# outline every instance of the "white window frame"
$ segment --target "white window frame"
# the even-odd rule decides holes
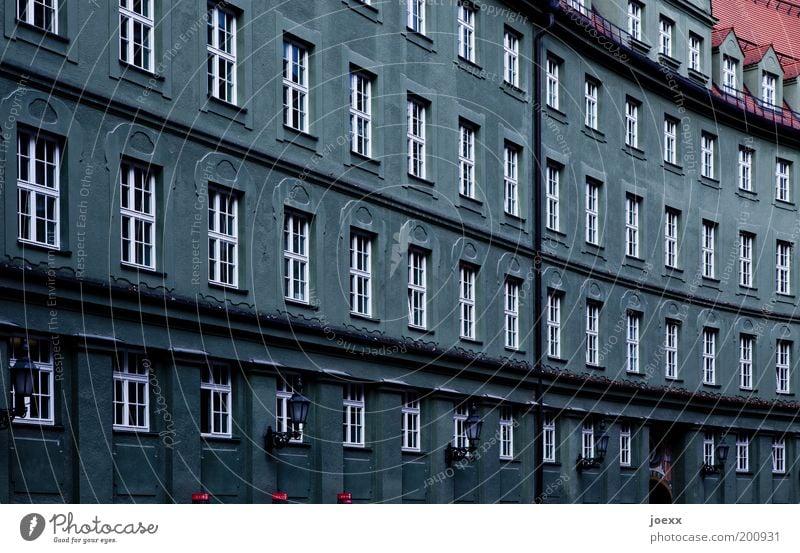
[[[470,340],[476,339],[476,312],[475,289],[477,271],[472,267],[465,265],[461,265],[459,269],[459,328],[460,338]]]
[[[424,35],[426,31],[426,0],[407,0],[407,28],[417,33]]]
[[[629,311],[626,315],[626,372],[636,374],[640,374],[640,330],[642,317],[640,313]]]
[[[738,165],[738,185],[739,189],[750,192],[752,191],[752,158],[753,150],[745,146],[739,146]]]
[[[678,243],[679,221],[679,213],[672,209],[666,208],[665,213],[664,240],[665,266],[669,268],[676,268],[679,266],[678,262],[679,254]]]
[[[722,69],[722,85],[723,91],[735,96],[739,96],[737,81],[738,61],[731,57],[723,54]]]
[[[702,38],[690,32],[689,37],[689,68],[697,72],[702,72]]]
[[[156,266],[157,221],[156,204],[157,185],[154,173],[150,168],[138,163],[123,160],[120,167],[120,214],[121,228],[120,243],[122,264],[143,269],[154,270]],[[137,189],[142,196],[141,209],[137,209],[136,203]],[[141,182],[142,188],[136,189]],[[136,231],[141,228],[141,233]]]
[[[711,179],[715,179],[715,146],[716,138],[708,133],[702,133],[701,138],[701,176]]]
[[[642,34],[642,29],[641,25],[643,8],[642,4],[633,0],[629,0],[627,14],[627,27],[628,33],[634,40],[641,40]]]
[[[351,151],[368,158],[372,156],[372,80],[365,74],[354,70],[350,75],[350,123]]]
[[[665,117],[664,122],[664,161],[673,165],[677,165],[677,128],[678,124],[676,120],[669,117]]]
[[[717,348],[716,344],[717,332],[715,329],[703,328],[702,341],[702,383],[708,385],[716,385],[716,366]]]
[[[212,364],[204,366],[201,381],[201,411],[208,408],[209,430],[204,432],[201,426],[201,435],[212,437],[232,437],[232,371],[230,366],[222,364]],[[221,404],[221,410],[215,410],[214,405],[218,397]],[[209,395],[205,403],[202,398],[203,391],[207,391]],[[217,381],[215,370],[220,371],[220,377]]]
[[[56,250],[60,249],[60,200],[60,188],[61,151],[60,144],[56,140],[42,135],[35,131],[19,130],[17,139],[17,240],[23,243],[46,247]],[[37,165],[44,167],[44,182],[37,182]],[[39,216],[37,206],[42,202],[45,207],[45,218]],[[44,157],[38,158],[38,152],[40,147],[44,149]],[[43,221],[43,228],[41,233],[38,221]],[[50,225],[53,231],[47,231]]]
[[[401,415],[402,451],[408,451],[417,452],[421,451],[421,412],[419,396],[414,392],[404,393],[403,402],[401,408]]]
[[[284,274],[284,298],[293,301],[309,304],[309,288],[310,260],[309,253],[310,247],[309,220],[306,216],[296,213],[287,212],[284,216],[283,240]]]
[[[780,240],[776,242],[776,293],[783,295],[791,295],[791,273],[792,251],[792,244]]]
[[[135,0],[119,0],[119,59],[125,63],[154,74],[154,54],[155,50],[154,19],[154,0],[141,0],[141,5],[147,9],[140,12],[134,11]],[[135,27],[140,27],[143,41],[138,47],[146,49],[141,54],[141,63],[136,62],[137,52],[137,45],[134,43]]]
[[[790,383],[791,379],[791,342],[784,340],[778,340],[776,344],[776,360],[775,364],[776,370],[776,393],[781,394],[787,394],[791,392],[791,387]]]
[[[117,430],[136,431],[149,431],[149,364],[140,353],[125,351],[118,351],[114,359],[113,376],[113,428]],[[138,412],[132,416],[131,409],[144,408],[140,421]],[[121,405],[121,418],[117,418],[117,405]],[[132,394],[132,388],[136,391]],[[144,372],[139,372],[140,368]]]
[[[754,236],[746,232],[739,232],[739,283],[740,287],[753,288],[753,262]]]
[[[703,463],[706,465],[713,466],[716,464],[715,461],[716,454],[715,445],[715,437],[713,433],[708,431],[704,432],[703,441]]]
[[[600,306],[597,302],[587,301],[586,306],[585,324],[586,346],[586,364],[592,366],[599,366],[599,328]]]
[[[458,153],[459,163],[459,193],[466,197],[475,199],[475,132],[474,128],[461,122],[459,125],[459,149]]]
[[[519,283],[513,279],[507,278],[504,285],[505,292],[504,296],[505,346],[506,348],[515,350],[519,348]]]
[[[777,107],[776,102],[777,76],[771,73],[765,71],[762,75],[761,98],[766,106],[764,107]]]
[[[750,471],[749,463],[749,457],[750,439],[748,435],[742,433],[738,433],[736,439],[735,448],[736,446],[736,473],[745,473]]]
[[[781,438],[773,437],[771,448],[772,470],[772,474],[785,474],[786,470],[786,448],[785,439]]]
[[[546,184],[547,182],[546,195],[546,224],[548,229],[555,231],[559,231],[560,209],[559,199],[560,193],[560,168],[548,162],[546,170],[547,174]]]
[[[26,410],[24,416],[14,417],[13,424],[55,425],[55,364],[52,343],[49,339],[28,338],[29,350],[28,354],[35,367],[33,371],[33,393],[31,397],[25,399]],[[24,337],[11,337],[8,353],[8,366],[13,367],[16,362],[24,341]],[[9,402],[12,409],[16,406],[16,398],[12,382]],[[46,416],[41,416],[46,409]],[[32,416],[35,410],[37,416]]]
[[[739,343],[739,388],[745,390],[753,390],[753,362],[754,346],[755,340],[753,336],[741,333]]]
[[[626,256],[630,257],[639,258],[640,249],[639,238],[639,217],[641,198],[630,195],[626,195],[625,210],[626,239]]]
[[[582,457],[585,459],[593,459],[595,456],[595,437],[594,424],[591,422],[585,422],[582,424],[581,435],[581,447]]]
[[[209,282],[220,285],[237,288],[239,267],[238,228],[239,224],[238,211],[238,198],[231,192],[218,189],[209,189],[208,208],[209,223],[208,227],[209,249]]]
[[[455,407],[453,413],[453,425],[454,430],[453,437],[453,442],[456,448],[465,448],[470,446],[466,431],[466,421],[468,417],[468,409],[466,404],[462,404]]]
[[[306,47],[290,40],[283,40],[283,71],[282,75],[283,93],[283,125],[300,132],[309,132],[309,65],[308,61],[309,53]]]
[[[502,460],[513,460],[514,456],[514,424],[513,411],[510,406],[501,406],[499,418],[499,458]]]
[[[702,274],[703,278],[715,278],[716,272],[716,246],[715,242],[716,224],[708,221],[702,221],[702,227],[701,246],[702,258],[701,262]]]
[[[638,148],[638,116],[639,104],[629,99],[626,102],[625,124],[626,126],[625,141],[626,145],[634,148]]]
[[[674,27],[674,23],[670,20],[662,16],[659,20],[659,52],[663,55],[672,58],[672,48]]]
[[[504,147],[504,213],[517,217],[519,216],[519,197],[518,174],[518,164],[520,150],[507,144]]]
[[[600,193],[600,184],[590,180],[586,180],[585,208],[585,241],[590,244],[595,245],[599,245],[600,240],[599,217]]]
[[[351,232],[350,249],[350,312],[354,314],[372,317],[372,237],[362,232]]]
[[[58,34],[59,4],[60,0],[16,0],[17,8],[17,20],[47,32]],[[42,21],[37,22],[36,14],[38,6],[41,10],[44,17]]]
[[[476,61],[475,37],[476,31],[476,10],[466,2],[459,2],[457,9],[458,43],[458,48],[459,56],[473,63]]]
[[[674,380],[678,378],[678,366],[679,336],[680,326],[677,322],[668,320],[665,324],[665,340],[664,344],[665,356],[665,378]]]
[[[515,87],[519,88],[519,37],[511,31],[506,30],[504,33],[504,78],[505,82]]]
[[[303,443],[303,429],[302,425],[296,424],[292,424],[290,409],[290,400],[294,394],[298,379],[299,377],[283,375],[279,375],[276,384],[276,432],[288,432],[292,431],[300,433],[300,438],[291,437],[289,442],[296,443]]]
[[[548,294],[547,309],[547,329],[548,357],[559,359],[561,358],[561,295],[557,292],[551,290]]]
[[[407,142],[408,174],[425,180],[426,174],[426,106],[420,101],[413,99],[408,99],[407,104]]]
[[[589,79],[586,79],[585,84],[585,126],[586,126],[594,130],[598,130],[598,97],[599,85],[595,82]]]
[[[552,57],[547,57],[546,64],[546,102],[548,106],[556,110],[559,110],[559,69],[560,63]]]
[[[211,42],[207,44],[208,63],[209,67],[208,78],[209,82],[208,93],[212,97],[231,104],[236,105],[238,96],[237,87],[237,19],[235,14],[216,5],[210,5],[208,12],[208,30],[211,35]],[[228,75],[221,74],[219,66],[225,66]],[[219,40],[221,34],[227,38],[223,41]],[[225,27],[219,24],[222,17]]]
[[[420,250],[414,249],[409,249],[408,254],[408,326],[412,328],[423,329],[427,328],[427,255]]]
[[[543,462],[550,463],[556,463],[556,428],[555,417],[551,414],[547,413],[543,415],[542,428]]]
[[[776,162],[775,169],[776,195],[775,193],[776,200],[786,202],[791,202],[791,162],[777,157]]]
[[[346,384],[343,388],[343,445],[351,447],[365,447],[365,399],[364,386],[361,384]]]
[[[632,438],[631,425],[628,423],[623,423],[620,428],[619,441],[619,451],[620,449],[619,462],[620,466],[624,467],[628,467],[632,466],[632,449],[631,444]]]

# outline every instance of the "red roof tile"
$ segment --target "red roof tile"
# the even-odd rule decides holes
[[[800,5],[784,0],[712,0],[712,13],[719,21],[715,29],[724,29],[733,27],[738,38],[756,45],[773,45],[777,53],[800,59]]]

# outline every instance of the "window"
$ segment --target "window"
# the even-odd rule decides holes
[[[702,72],[702,38],[690,32],[689,39],[689,68],[697,72]]]
[[[642,36],[642,5],[635,1],[628,1],[628,32],[634,40],[641,40]]]
[[[664,161],[673,165],[677,165],[677,121],[668,117],[664,121]]]
[[[554,358],[560,358],[561,352],[561,298],[559,294],[551,291],[548,295],[547,310],[547,325],[548,347],[548,356]]]
[[[599,318],[600,306],[592,302],[587,302],[586,307],[586,364],[595,366],[599,364],[599,357],[598,353],[599,343]]]
[[[716,224],[708,221],[703,221],[701,250],[702,252],[702,276],[706,278],[715,278],[715,234]]]
[[[716,138],[706,133],[703,133],[701,139],[701,175],[708,178],[713,179],[715,178],[715,166],[714,162],[715,148],[715,144]]]
[[[788,202],[791,201],[790,196],[790,164],[787,160],[779,159],[776,162],[776,200]]]
[[[791,261],[791,244],[779,240],[776,244],[776,291],[778,294],[787,295],[791,294],[791,269],[790,265]]]
[[[518,158],[519,150],[507,144],[504,148],[504,209],[507,214],[514,216],[519,216],[518,185]]]
[[[308,277],[309,255],[308,250],[309,222],[305,217],[296,214],[286,213],[284,224],[284,292],[285,298],[306,303],[309,301],[308,292]]]
[[[661,16],[659,24],[660,49],[660,53],[665,56],[672,57],[672,48],[673,26],[674,28],[673,22]]]
[[[739,384],[741,389],[749,390],[752,389],[753,346],[754,342],[753,336],[742,334],[739,341]]]
[[[120,181],[121,185],[120,200],[121,222],[121,259],[124,264],[147,269],[154,269],[156,265],[155,253],[156,211],[155,199],[156,191],[155,177],[149,169],[143,166],[123,162],[120,169]]]
[[[460,337],[466,339],[475,339],[475,285],[476,273],[473,268],[466,266],[460,266],[459,292],[460,324]]]
[[[598,126],[598,85],[594,82],[586,79],[585,84],[585,125],[590,128],[597,130]]]
[[[28,340],[29,349],[28,354],[35,367],[32,371],[33,381],[33,392],[31,397],[25,400],[26,411],[24,416],[15,418],[14,423],[54,424],[54,360],[50,341],[32,338]],[[12,337],[10,343],[8,366],[13,367],[17,360],[23,355],[23,345],[24,339],[20,337]],[[12,382],[11,399],[12,409],[16,400]]]
[[[667,208],[665,212],[664,243],[665,255],[665,266],[672,268],[678,268],[678,240],[679,214],[677,211]]]
[[[779,340],[776,345],[776,393],[790,393],[790,354],[791,346],[790,342],[783,340]]]
[[[409,99],[407,105],[407,144],[408,166],[408,173],[416,177],[424,179],[426,174],[425,155],[426,157],[426,108],[421,102]]]
[[[679,324],[673,321],[667,321],[665,328],[665,341],[664,345],[665,353],[665,377],[669,379],[678,379],[678,346]]]
[[[519,345],[519,333],[518,329],[519,321],[519,283],[510,279],[506,279],[505,286],[504,310],[505,320],[505,348],[518,349]]]
[[[120,60],[141,69],[152,72],[154,64],[154,40],[153,31],[154,23],[153,0],[120,0],[119,5]],[[54,4],[57,0],[51,0]]]
[[[554,109],[559,109],[559,64],[555,59],[547,57],[546,66],[547,77],[546,82],[546,101],[548,106]]]
[[[466,1],[458,4],[458,38],[459,56],[471,62],[475,62],[475,11]]]
[[[590,459],[594,458],[594,448],[595,444],[594,435],[594,425],[590,422],[584,422],[582,426],[582,457],[585,459]]]
[[[711,466],[715,465],[715,441],[714,434],[710,432],[705,432],[703,440],[703,464]]]
[[[776,102],[776,91],[777,77],[769,72],[764,72],[762,76],[762,100],[768,107],[775,106]]]
[[[703,372],[703,384],[715,385],[716,369],[716,331],[709,329],[703,329],[703,348],[702,352]]]
[[[547,188],[546,195],[547,199],[546,208],[547,229],[559,231],[559,191],[560,169],[554,165],[548,164],[547,169]]]
[[[350,249],[350,309],[352,313],[370,317],[372,313],[372,285],[371,272],[372,256],[371,251],[372,241],[370,237],[362,233],[352,233]]]
[[[351,151],[366,157],[371,157],[371,148],[372,144],[371,137],[372,114],[371,103],[371,80],[367,75],[357,72],[352,72],[350,76],[350,119]]]
[[[208,41],[207,45],[208,55],[208,95],[232,104],[236,104],[237,94],[237,60],[236,43],[237,37],[236,18],[233,13],[221,9],[219,5],[215,5],[208,10]]]
[[[201,434],[208,436],[216,436],[231,437],[231,397],[232,393],[230,368],[226,365],[214,364],[204,366],[201,382]]]
[[[18,194],[18,239],[23,242],[59,249],[60,243],[60,147],[54,140],[41,135],[20,131],[18,135],[18,148],[17,152],[18,170],[17,180]]]
[[[632,465],[631,460],[631,428],[629,424],[626,423],[621,425],[619,438],[620,456],[620,466],[629,467]]]
[[[413,31],[421,34],[425,34],[425,12],[426,8],[425,4],[425,0],[407,0],[407,27]]]
[[[238,286],[238,199],[229,192],[225,192],[218,190],[209,190],[209,224],[208,228],[209,242],[209,282],[234,287]]]
[[[410,327],[424,329],[426,326],[426,290],[427,286],[426,265],[427,259],[425,254],[417,250],[409,250],[408,255],[408,323]]]
[[[753,268],[753,235],[745,232],[739,232],[739,286],[751,288],[753,284],[752,278]]]
[[[776,474],[785,474],[785,439],[774,437],[772,441],[772,445],[771,449],[772,453],[772,472]]]
[[[741,190],[748,191],[752,191],[752,156],[753,150],[744,146],[739,146],[738,177],[738,185]]]
[[[626,255],[632,257],[639,257],[639,215],[640,199],[631,195],[626,195]]]
[[[511,32],[506,30],[504,34],[504,81],[514,86],[519,88],[519,40],[518,36]]]
[[[555,452],[555,432],[556,434],[555,420],[552,414],[545,414],[543,417],[542,429],[543,435],[543,461],[552,463],[556,461]]]
[[[632,373],[639,373],[640,347],[640,329],[641,315],[630,311],[627,315],[626,350],[626,371]]]
[[[308,50],[298,44],[284,40],[283,53],[283,125],[301,132],[308,132],[308,98],[309,90],[308,67]]]
[[[459,124],[459,191],[461,195],[471,198],[475,198],[475,153],[474,146],[475,132],[473,128],[463,124]]]
[[[749,436],[739,433],[736,438],[736,472],[749,472],[749,447],[750,443]]]
[[[301,434],[299,438],[290,437],[290,441],[296,443],[303,443],[302,433],[302,425],[296,424],[292,424],[290,409],[290,400],[294,393],[298,383],[298,377],[285,377],[279,375],[276,387],[276,432],[286,432],[295,431]]]
[[[726,55],[723,55],[722,72],[722,78],[723,90],[729,94],[738,95],[737,77],[738,61]]]
[[[505,406],[500,409],[499,429],[500,431],[500,459],[509,460],[514,458],[514,422],[512,408],[509,406]]]
[[[359,446],[363,447],[365,445],[364,436],[365,398],[363,385],[357,384],[349,384],[344,386],[343,391],[343,444],[350,446]]]
[[[458,405],[454,410],[453,418],[454,428],[454,435],[453,440],[455,444],[455,447],[465,448],[469,446],[469,441],[467,437],[465,423],[468,416],[468,410],[466,404]]]
[[[17,19],[21,22],[23,22],[49,32],[58,34],[58,8],[59,0],[17,0]]]
[[[586,187],[585,210],[585,239],[588,244],[599,245],[599,203],[600,185],[592,181],[586,181]]]
[[[114,387],[113,394],[114,417],[113,422],[114,427],[118,429],[137,430],[149,430],[149,363],[144,356],[134,353],[121,351],[114,357],[113,376]]]
[[[407,451],[421,451],[420,432],[420,401],[418,395],[414,393],[408,393],[404,395],[401,411],[402,423],[401,427],[402,431],[402,450]]]
[[[638,147],[638,112],[639,104],[630,100],[626,100],[626,145],[636,148]]]

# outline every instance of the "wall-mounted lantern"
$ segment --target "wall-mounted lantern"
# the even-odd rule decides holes
[[[583,457],[582,454],[577,457],[576,469],[578,473],[582,472],[583,470],[600,466],[604,460],[607,452],[609,437],[601,425],[601,435],[595,440],[595,453],[593,457]]]
[[[293,394],[288,402],[289,418],[289,430],[285,432],[277,432],[272,429],[272,426],[268,426],[264,438],[264,449],[270,453],[275,449],[285,448],[292,439],[300,439],[303,426],[306,422],[311,402],[309,399],[302,394],[302,380],[298,379],[297,385]]]
[[[480,438],[483,422],[477,414],[477,405],[473,402],[470,406],[470,414],[464,422],[464,430],[469,445],[466,447],[454,447],[450,442],[445,449],[445,460],[448,467],[452,466],[453,463],[468,459],[471,453],[476,450],[475,444]]]
[[[704,463],[701,468],[701,477],[712,474],[718,474],[723,471],[725,463],[727,459],[729,448],[728,444],[721,443],[716,446],[716,455],[719,461],[717,464],[708,464]]]
[[[29,355],[29,348],[28,341],[24,340],[22,344],[22,356],[16,360],[14,364],[10,369],[11,380],[14,388],[14,409],[0,409],[0,429],[7,429],[14,418],[25,416],[27,409],[26,404],[33,394],[33,371],[36,367]]]

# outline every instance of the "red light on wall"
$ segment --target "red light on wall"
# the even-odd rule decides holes
[[[210,503],[210,495],[207,493],[192,493],[191,499],[193,504],[199,504]]]
[[[273,504],[274,503],[287,503],[288,501],[288,493],[282,492],[276,492],[271,494]]]
[[[337,503],[340,504],[352,504],[352,493],[346,492],[342,493],[337,493]]]

